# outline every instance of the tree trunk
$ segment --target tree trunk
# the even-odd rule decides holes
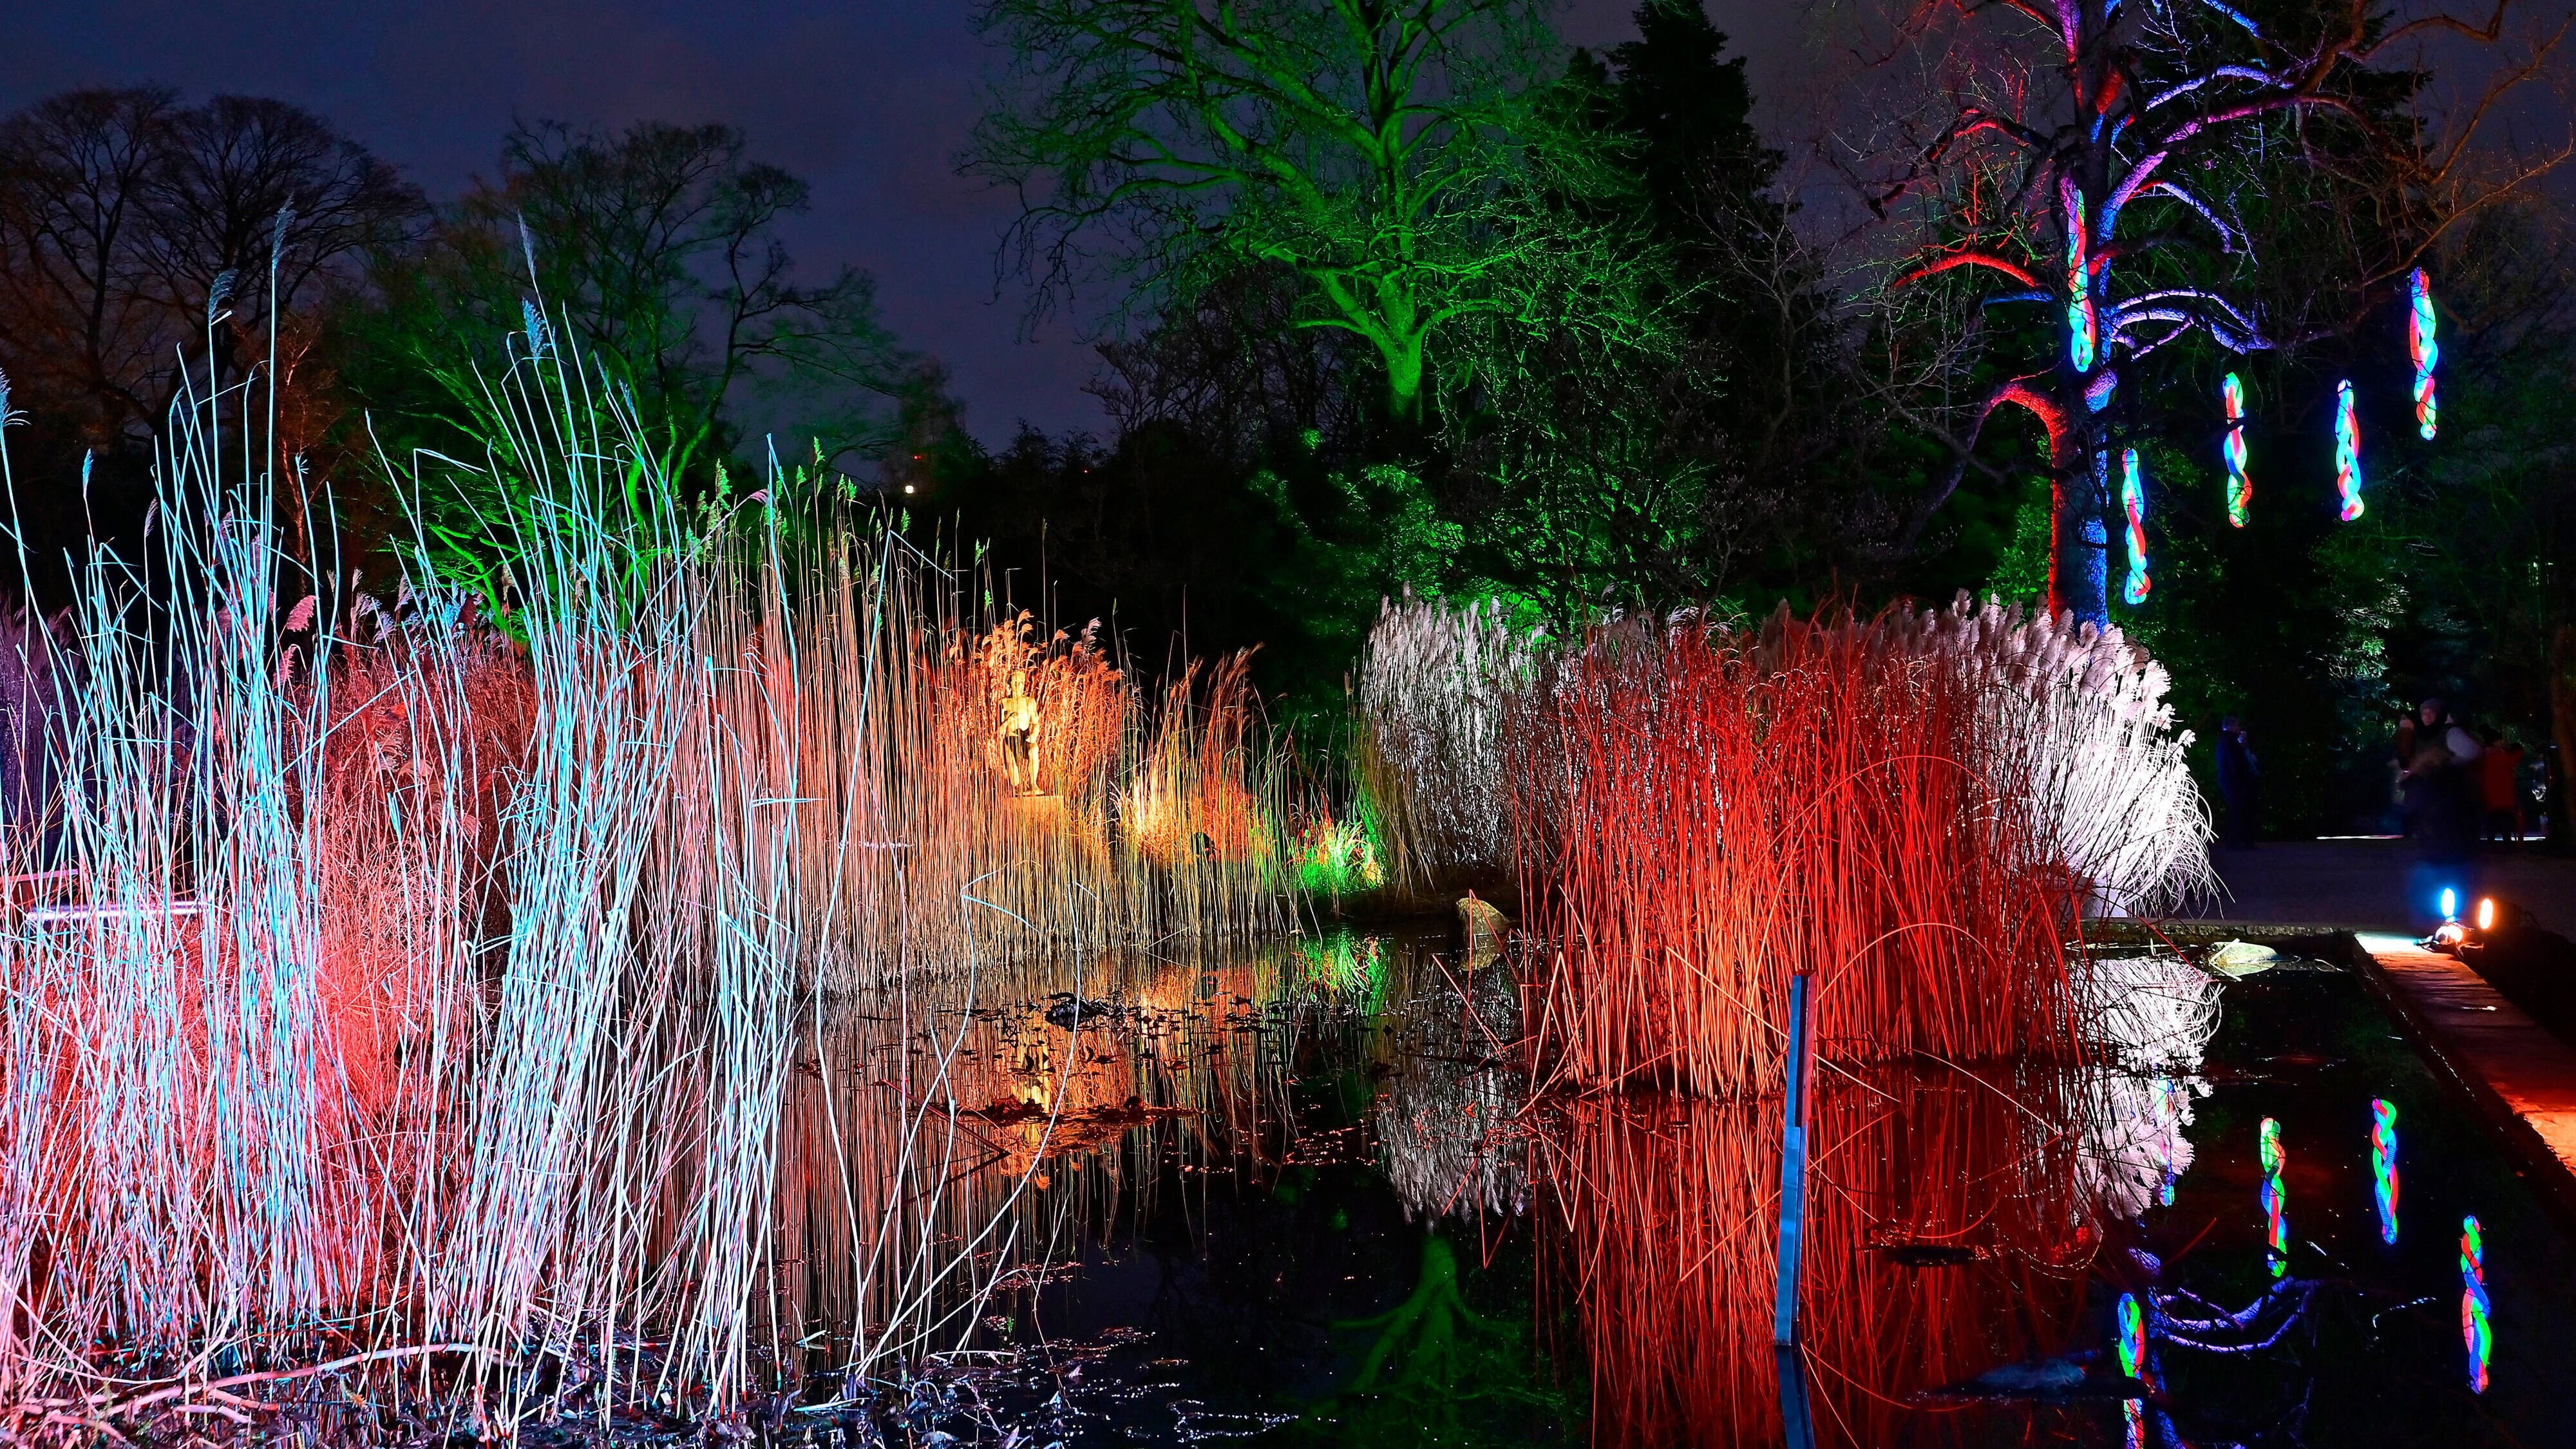
[[[2052,439],[2052,537],[2047,604],[2052,617],[2072,612],[2078,621],[2108,628],[2107,587],[2108,534],[2104,506],[2109,454],[2090,440]]]
[[[1425,373],[1423,340],[1415,337],[1409,344],[1384,351],[1387,372],[1389,417],[1401,423],[1418,423],[1423,417],[1423,392]]]

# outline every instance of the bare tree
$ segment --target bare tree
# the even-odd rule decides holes
[[[275,306],[291,314],[333,283],[354,278],[361,252],[404,234],[426,213],[422,198],[386,165],[309,113],[279,101],[228,96],[188,109],[167,89],[80,90],[48,98],[0,121],[0,366],[19,381],[24,405],[54,413],[92,449],[132,448],[147,440],[169,405],[179,356],[215,349],[218,376],[235,377],[234,337],[266,326],[271,262],[276,261]]]
[[[516,345],[543,349],[548,326],[567,328],[585,350],[607,361],[630,387],[669,475],[698,481],[742,435],[753,395],[766,393],[831,460],[856,452],[872,462],[897,438],[896,411],[930,377],[882,324],[870,275],[847,266],[815,282],[804,279],[778,230],[809,203],[807,184],[783,169],[751,159],[749,137],[734,127],[647,122],[605,135],[550,122],[518,127],[504,141],[499,179],[475,186],[411,256],[384,259],[377,272],[384,308],[351,324],[372,341],[358,389],[389,414],[416,414],[481,437],[494,432],[475,342],[519,333]],[[461,442],[440,431],[427,439],[440,448]]]
[[[2025,410],[2047,430],[2053,497],[2049,608],[2107,622],[2111,449],[2124,424],[2114,403],[2141,392],[2144,359],[2194,334],[2235,355],[2295,346],[2348,327],[2394,295],[2425,250],[2461,215],[2528,178],[2530,169],[2478,186],[2468,178],[2469,135],[2504,90],[2534,72],[2538,59],[2503,69],[2445,140],[2410,110],[2412,79],[2370,69],[2403,43],[2439,34],[2490,42],[2502,37],[2508,0],[2478,22],[2439,14],[2391,24],[2366,0],[2327,0],[2262,23],[2220,0],[1911,0],[1900,31],[1951,72],[1936,120],[1899,153],[1896,171],[1867,178],[1867,202],[1882,217],[1909,201],[1928,203],[1938,239],[1899,270],[1897,289],[1965,270],[2003,281],[1972,305],[2049,308],[2055,354],[1920,420],[1957,455],[1954,468],[1917,505],[1914,532],[1955,491],[1991,415],[2007,405]],[[2266,261],[2244,213],[2273,169],[2251,162],[2257,147],[2288,147],[2297,164],[2337,183],[2331,200],[2353,224],[2342,275],[2299,277],[2298,291],[2328,304],[2291,317],[2246,298]],[[2535,58],[2557,42],[2554,33],[2533,41]],[[2232,178],[2248,195],[2219,191]]]
[[[152,194],[167,157],[178,109],[173,93],[161,90],[78,91],[38,103],[0,123],[0,365],[18,385],[20,406],[51,411],[95,448],[148,433],[159,412],[153,378],[167,367],[173,339],[170,316],[152,271]]]

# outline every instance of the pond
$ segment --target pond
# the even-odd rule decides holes
[[[1459,962],[1447,941],[1339,934],[1205,960],[1087,962],[946,988],[926,1030],[899,1046],[883,1028],[923,1010],[842,1011],[794,1077],[783,1178],[777,1342],[815,1368],[845,1361],[848,1324],[936,1298],[947,1316],[913,1348],[904,1390],[808,1393],[766,1421],[780,1442],[1520,1444],[2532,1444],[2576,1442],[2576,1253],[2484,1130],[2425,1070],[2350,970],[2300,960],[2223,984],[2169,958],[2148,967],[2184,984],[2167,1039],[2110,1044],[2087,1071],[2025,1063],[1924,1063],[1819,1072],[1798,1351],[1772,1349],[1782,1104],[1556,1092],[1529,1106],[1512,964]],[[928,1182],[908,1245],[847,1250],[854,1182]],[[901,1112],[943,1060],[953,1105]],[[912,1176],[856,1160],[852,1142],[930,1163]],[[854,1254],[905,1259],[853,1293]],[[2464,1220],[2475,1218],[2477,1266],[2464,1268]]]

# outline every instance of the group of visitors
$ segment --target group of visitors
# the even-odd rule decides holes
[[[2523,746],[2490,727],[2480,736],[2452,716],[2444,700],[2426,699],[2417,713],[2400,721],[2393,750],[2401,818],[2428,862],[2465,860],[2483,840],[2520,841],[2526,825],[2519,777],[2524,758]]]
[[[2475,733],[2453,716],[2444,701],[2434,697],[2399,722],[2393,751],[2400,816],[2427,862],[2454,862],[2467,858],[2481,841],[2521,841],[2528,824],[2520,776],[2525,758],[2524,747],[2492,727]],[[2222,806],[2221,841],[2232,848],[2253,848],[2258,828],[2260,767],[2241,719],[2231,715],[2222,720],[2214,745],[2217,783]]]

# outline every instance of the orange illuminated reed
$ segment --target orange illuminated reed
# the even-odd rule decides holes
[[[0,934],[0,1427],[16,1437],[80,1437],[266,1392],[226,1378],[340,1363],[450,1392],[495,1434],[546,1407],[544,1362],[579,1366],[610,1400],[678,1402],[722,1412],[761,1390],[785,1352],[765,1305],[781,1270],[772,1228],[791,1070],[826,1015],[864,990],[904,1041],[936,1032],[917,982],[978,983],[1010,958],[1145,938],[1205,945],[1286,924],[1292,904],[1278,840],[1282,778],[1238,663],[1146,710],[1135,682],[1091,638],[1041,635],[1023,618],[970,607],[975,584],[893,536],[793,511],[792,475],[747,502],[684,516],[618,395],[558,347],[538,346],[489,386],[495,430],[476,468],[522,501],[489,525],[510,584],[488,605],[419,577],[385,604],[314,571],[293,541],[324,536],[241,433],[258,425],[257,389],[195,387],[174,410],[146,559],[94,550],[67,614],[8,635],[17,750],[5,844],[14,877]],[[834,1354],[865,1373],[964,1334],[1000,1263],[943,1118],[953,1046],[905,1069],[900,1109],[825,1124],[832,1140],[802,1150],[854,1167],[835,1221],[860,1244],[837,1294],[868,1306]],[[1004,700],[1034,701],[1035,794],[1005,768]],[[1126,843],[1149,803],[1179,832],[1169,853]]]
[[[1779,1088],[1789,976],[1814,972],[1819,1043],[1828,1057],[1966,1059],[2073,1052],[2075,1007],[2064,949],[2081,912],[2110,902],[2128,909],[2194,881],[2206,825],[2161,701],[2162,675],[2114,639],[1962,603],[1951,611],[1795,619],[1783,611],[1756,629],[1683,618],[1606,624],[1546,659],[1504,734],[1525,913],[1557,943],[1533,1016],[1542,1057],[1579,1081],[1648,1080],[1715,1095]]]

